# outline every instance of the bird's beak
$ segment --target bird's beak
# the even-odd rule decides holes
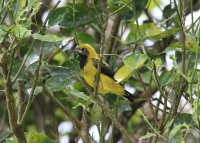
[[[82,54],[82,52],[78,46],[76,49],[72,50],[72,52],[74,52],[78,54]]]

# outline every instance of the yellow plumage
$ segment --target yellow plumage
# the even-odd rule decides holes
[[[96,77],[98,71],[97,67],[99,60],[99,56],[91,46],[87,44],[83,44],[74,50],[74,51],[80,55],[80,66],[82,75],[86,82],[93,88],[95,87]],[[115,81],[114,77],[114,73],[107,63],[106,64],[103,60],[102,64],[99,82],[98,88],[98,92],[101,93],[105,94],[106,93],[113,93],[117,95],[126,97],[127,98],[131,101],[135,100],[134,99],[134,96],[132,95],[123,88],[120,84]]]

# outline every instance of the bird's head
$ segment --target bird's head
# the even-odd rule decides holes
[[[82,44],[78,46],[74,51],[76,53],[80,55],[80,56],[84,56],[88,58],[93,58],[98,59],[99,57],[95,50],[94,51],[93,47],[88,44]]]

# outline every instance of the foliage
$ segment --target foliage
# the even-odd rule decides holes
[[[195,10],[199,12],[200,2],[196,0],[190,1],[171,1],[163,8],[161,0],[134,0],[80,1],[67,1],[61,6],[59,1],[52,7],[50,1],[28,0],[1,0],[0,6],[0,90],[0,138],[0,142],[16,143],[59,142],[59,137],[68,136],[70,143],[80,140],[85,143],[94,142],[99,135],[98,142],[136,142],[143,139],[147,142],[168,142],[172,143],[185,142],[198,142],[200,137],[200,98],[199,86],[200,76],[198,65],[199,59],[199,43],[200,37],[199,16],[196,20],[191,16],[191,25],[186,25],[185,17],[194,14]],[[129,90],[134,89],[133,93],[137,98],[133,104],[123,98],[112,94],[101,95],[93,91],[85,82],[80,75],[79,58],[73,51],[76,46],[84,43],[92,45],[99,54],[101,59],[105,60],[116,73],[114,78]],[[58,125],[68,120],[73,125],[73,129],[64,133],[58,130]],[[163,19],[158,20],[151,11],[158,7]],[[44,11],[48,11],[46,18],[41,21]],[[90,129],[95,126],[98,130],[91,134]],[[145,15],[148,19],[141,22],[140,18]],[[169,62],[173,63],[171,67],[168,66]],[[151,46],[147,45],[151,40]],[[55,25],[59,26],[56,30]]]

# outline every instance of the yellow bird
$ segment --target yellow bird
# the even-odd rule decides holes
[[[93,47],[87,44],[81,44],[81,45],[77,47],[74,51],[76,53],[80,56],[80,66],[82,75],[85,81],[93,88],[95,87],[96,76],[98,71],[99,56],[93,48]],[[118,84],[114,78],[114,72],[109,66],[106,62],[103,61],[102,63],[100,77],[98,88],[98,92],[103,94],[108,93],[113,93],[120,96],[123,96],[129,100],[129,101],[134,102],[135,97],[130,93],[123,88],[119,82]]]

